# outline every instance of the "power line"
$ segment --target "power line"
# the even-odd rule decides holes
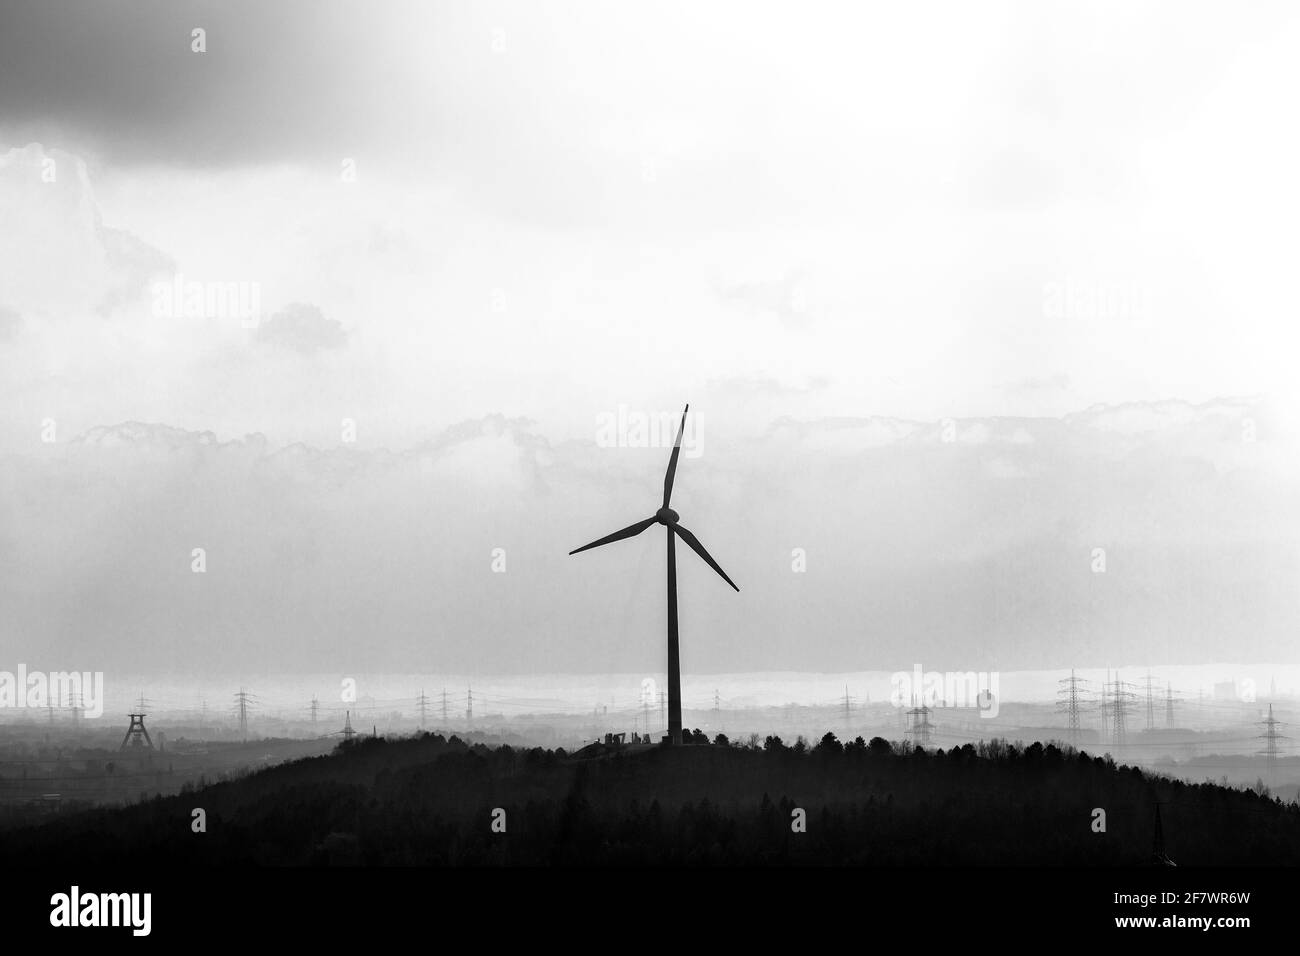
[[[1102,683],[1101,688],[1101,694],[1097,704],[1100,713],[1101,723],[1100,737],[1103,741],[1109,736],[1108,684],[1110,677],[1110,673],[1108,669],[1105,678]]]
[[[1130,708],[1137,695],[1127,688],[1135,687],[1132,683],[1121,681],[1117,671],[1114,680],[1109,683],[1108,688],[1110,725],[1112,740],[1116,747],[1124,746],[1126,740]],[[1103,713],[1108,708],[1103,707]]]
[[[1144,680],[1145,690],[1146,720],[1146,730],[1153,730],[1155,725],[1154,710],[1154,704],[1153,685],[1154,679],[1148,670],[1148,672]]]
[[[253,696],[242,689],[234,697],[238,714],[240,732],[243,742],[247,743],[248,712],[252,703]]]
[[[1264,749],[1257,752],[1267,757],[1267,767],[1271,780],[1275,771],[1277,758],[1279,754],[1278,740],[1286,738],[1282,735],[1278,734],[1276,728],[1282,723],[1273,718],[1273,706],[1271,702],[1268,707],[1268,717],[1259,723],[1265,727],[1265,733],[1259,736],[1266,741]]]
[[[914,698],[914,708],[907,713],[913,718],[912,727],[906,733],[912,737],[914,745],[921,748],[931,745],[931,735],[933,727],[929,720],[930,709],[923,704],[919,708],[915,706]]]
[[[1061,679],[1057,682],[1064,686],[1057,692],[1059,696],[1064,695],[1065,699],[1057,702],[1057,711],[1064,710],[1067,716],[1067,724],[1071,745],[1077,749],[1079,741],[1080,729],[1080,715],[1081,693],[1087,693],[1079,691],[1079,685],[1088,683],[1084,679],[1076,677],[1072,667],[1070,677]]]

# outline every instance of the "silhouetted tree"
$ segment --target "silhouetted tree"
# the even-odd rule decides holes
[[[833,733],[827,732],[821,739],[814,751],[824,755],[831,754],[838,754],[843,752],[843,747],[839,741]]]

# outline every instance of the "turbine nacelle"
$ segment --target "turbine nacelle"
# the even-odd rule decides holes
[[[656,520],[661,524],[668,526],[676,525],[679,521],[679,515],[675,510],[665,507],[661,507],[655,514]]]

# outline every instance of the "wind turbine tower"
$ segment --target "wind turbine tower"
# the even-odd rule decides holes
[[[683,414],[664,480],[664,489],[661,507],[650,517],[574,550],[571,555],[638,535],[656,523],[665,526],[667,550],[668,737],[672,745],[682,744],[682,726],[675,542],[678,537],[701,558],[735,590],[739,589],[691,532],[679,523],[679,514],[670,508],[670,501],[689,404]]]

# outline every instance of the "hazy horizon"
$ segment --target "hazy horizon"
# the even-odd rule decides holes
[[[138,709],[138,699],[144,695],[148,714],[200,713],[206,704],[209,720],[230,719],[234,697],[241,689],[253,696],[255,717],[307,720],[312,699],[317,698],[321,713],[399,711],[409,718],[418,711],[418,694],[427,694],[429,714],[440,715],[444,690],[452,719],[463,720],[468,696],[472,691],[477,719],[553,714],[582,715],[605,705],[622,715],[648,703],[656,714],[665,679],[664,673],[547,673],[531,674],[379,673],[357,671],[345,673],[217,674],[105,674],[103,716],[116,717]],[[1133,684],[1140,698],[1146,675],[1150,671],[1161,721],[1167,693],[1173,695],[1178,709],[1228,703],[1265,710],[1269,701],[1292,701],[1300,692],[1300,666],[1245,667],[1222,663],[1191,667],[1162,665],[999,672],[994,679],[1000,703],[1041,705],[1060,701],[1061,680],[1073,672],[1094,697],[1102,681],[1117,679]],[[716,706],[733,711],[791,706],[840,708],[847,692],[853,710],[891,703],[892,680],[897,673],[913,674],[915,665],[895,671],[881,670],[834,673],[781,671],[683,674],[683,707],[705,712]],[[27,719],[46,721],[46,708],[37,708]],[[976,672],[982,688],[989,685],[987,673]],[[1233,697],[1222,696],[1228,682],[1234,685]],[[64,720],[68,708],[66,702],[56,709]],[[921,664],[923,672],[939,670]]]
[[[358,15],[344,3],[171,5],[134,18],[121,0],[90,6],[17,0],[0,17],[0,668],[204,674],[335,672],[656,673],[665,668],[664,540],[653,533],[570,558],[567,551],[655,512],[670,442],[661,424],[692,408],[673,506],[741,589],[737,595],[683,548],[678,561],[683,674],[849,672],[921,665],[941,671],[1300,664],[1300,492],[1293,337],[1277,303],[1290,302],[1300,140],[1282,123],[1297,76],[1298,13],[1272,5],[1238,18],[1172,18],[1158,6],[1020,8],[815,6],[799,17],[761,3],[736,16],[714,7],[396,3]]]

